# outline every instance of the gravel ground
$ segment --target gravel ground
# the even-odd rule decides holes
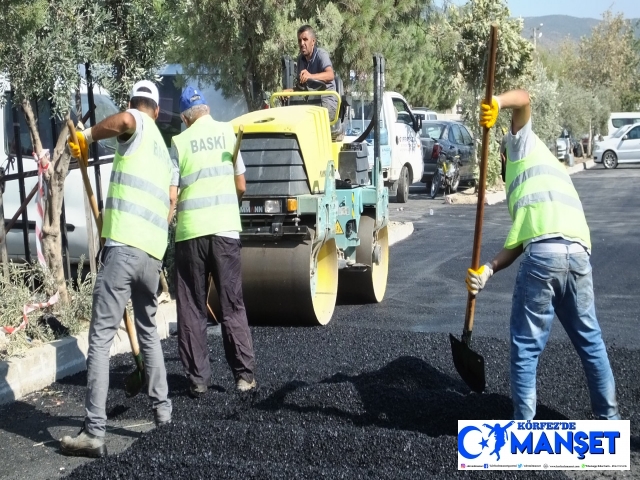
[[[511,417],[508,372],[508,349],[505,341],[477,338],[473,347],[487,359],[488,390],[482,395],[471,394],[453,368],[448,338],[443,334],[384,331],[335,325],[325,328],[292,329],[253,328],[258,363],[259,390],[252,394],[235,394],[219,337],[210,337],[214,385],[203,399],[193,400],[187,396],[188,385],[181,372],[175,337],[164,342],[174,409],[174,424],[143,434],[127,451],[78,467],[68,476],[73,479],[100,478],[394,478],[459,478],[467,473],[457,471],[456,439],[458,419],[506,419]],[[591,418],[587,391],[577,355],[564,343],[550,344],[540,360],[538,419]],[[640,352],[614,348],[609,350],[618,385],[623,417],[632,419],[632,436],[638,439],[638,413],[629,408],[638,403],[640,391],[635,384],[640,364]],[[112,388],[108,403],[110,420],[152,419],[147,398],[126,399],[122,387],[122,378],[132,365],[127,355],[113,359]],[[567,478],[563,472],[492,472],[473,472],[479,478]],[[81,373],[51,386],[67,396],[84,398],[85,373]]]

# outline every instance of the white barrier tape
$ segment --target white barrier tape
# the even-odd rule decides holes
[[[13,327],[7,326],[1,328],[7,334],[12,334],[16,332],[25,328],[28,323],[28,314],[36,310],[52,306],[59,301],[59,292],[57,292],[46,302],[40,303],[36,303],[28,304],[23,307],[23,320],[21,324],[17,327]]]
[[[37,216],[35,221],[36,225],[36,244],[38,260],[43,267],[46,267],[46,262],[42,250],[42,227],[44,220],[44,203],[46,198],[47,188],[43,178],[44,173],[50,168],[50,155],[48,149],[44,149],[39,157],[35,152],[33,154],[34,158],[38,163],[38,186],[36,200]]]

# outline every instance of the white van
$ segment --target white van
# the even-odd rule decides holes
[[[408,202],[409,187],[412,183],[420,181],[423,173],[422,150],[420,136],[419,120],[415,117],[406,100],[402,95],[396,92],[384,91],[382,101],[382,121],[380,129],[381,141],[381,158],[382,174],[385,186],[389,187],[389,196],[395,195],[397,202],[404,203]],[[354,93],[345,122],[345,143],[355,141],[368,127],[371,119],[373,108],[373,96]],[[371,171],[374,162],[373,133],[373,128],[366,139],[369,146],[369,163]]]
[[[159,71],[160,81],[157,85],[160,99],[160,113],[156,122],[165,140],[166,146],[171,147],[171,137],[178,134],[185,129],[180,117],[179,107],[181,92],[188,85],[200,89],[210,109],[212,117],[219,121],[229,121],[248,112],[246,101],[242,93],[226,98],[221,91],[198,78],[184,77],[183,68],[177,64],[169,64]]]
[[[89,254],[86,225],[85,196],[81,172],[78,168],[69,171],[65,184],[64,196],[70,263],[77,264],[83,254],[88,265]],[[0,144],[4,149],[0,165],[5,169],[5,178],[18,173],[18,164],[12,106],[8,92],[4,92],[8,99],[0,109]],[[21,154],[24,173],[32,175],[24,179],[25,196],[29,194],[37,181],[37,166],[32,154],[33,148],[28,128],[22,112],[19,108]],[[52,134],[52,124],[49,104],[47,100],[38,102],[37,107],[39,132],[43,146],[53,155],[53,148],[63,124],[62,120],[57,120],[55,138]],[[115,152],[115,138],[97,142],[100,161],[100,180],[103,196],[106,196]],[[7,251],[10,260],[22,262],[26,258],[24,245],[22,218],[21,216],[6,237]],[[3,196],[5,226],[21,206],[18,179],[6,180]],[[93,90],[97,122],[119,111],[106,90],[95,85]],[[32,262],[37,259],[35,236],[36,205],[34,196],[27,208],[30,250]],[[88,111],[87,89],[84,83],[81,88],[82,108],[84,113]],[[94,192],[96,192],[95,173],[94,166],[89,166],[88,173]],[[97,230],[92,219],[94,238],[97,238]],[[77,165],[77,161],[72,158],[70,166]],[[72,113],[72,120],[77,124],[77,118]]]
[[[438,116],[436,112],[427,109],[419,108],[420,107],[413,109],[412,112],[416,117],[420,118],[423,122],[427,120],[438,120]]]
[[[603,136],[603,140],[607,139],[617,130],[623,126],[640,122],[640,112],[612,112],[607,123],[607,129],[606,136]]]

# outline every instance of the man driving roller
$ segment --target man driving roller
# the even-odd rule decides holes
[[[308,80],[313,80],[322,82],[326,84],[326,90],[336,91],[335,77],[330,57],[327,51],[317,46],[315,32],[310,25],[303,25],[297,31],[300,54],[297,61],[298,83],[302,85],[306,84]],[[333,95],[321,95],[322,106],[327,109],[330,121],[335,118],[337,106],[337,98]],[[340,131],[340,121],[331,128],[334,135]]]

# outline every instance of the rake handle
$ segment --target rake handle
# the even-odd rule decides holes
[[[482,147],[477,208],[472,256],[472,268],[476,271],[479,267],[481,251],[482,233],[488,161],[490,133],[490,128],[483,127]],[[495,77],[495,68],[497,53],[498,27],[494,22],[491,26],[489,45],[489,59],[487,67],[487,77],[485,96],[485,102],[490,103],[493,96]],[[475,312],[475,295],[469,293],[468,296],[463,335],[463,341],[468,344],[471,338],[471,334],[473,327]]]
[[[88,159],[83,157],[78,162],[81,171],[83,180],[94,218],[98,230],[98,234],[100,238],[101,245],[104,246],[104,240],[101,235],[103,223],[90,182],[87,169]],[[123,315],[126,328],[134,357],[139,357],[140,350],[134,324],[126,308]],[[71,120],[67,120],[67,125],[69,129],[72,140],[77,144],[78,140],[74,124]]]

